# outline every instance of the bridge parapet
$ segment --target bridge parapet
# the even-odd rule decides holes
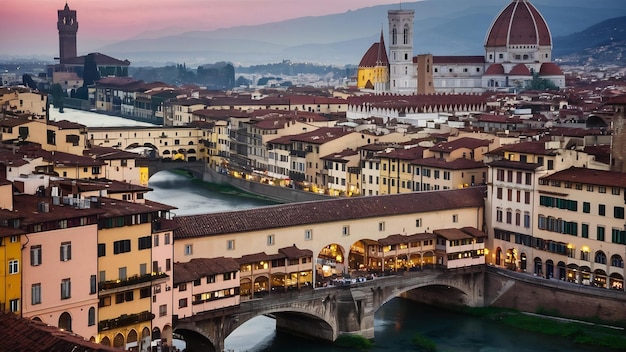
[[[334,342],[342,334],[354,334],[369,338],[374,338],[374,315],[379,308],[394,297],[402,296],[409,291],[428,286],[454,288],[455,297],[463,297],[459,304],[478,305],[483,304],[482,291],[484,268],[466,269],[468,270],[425,270],[421,272],[407,272],[401,275],[381,277],[375,279],[348,285],[271,294],[263,298],[244,301],[238,306],[218,312],[208,312],[181,319],[175,330],[184,329],[194,331],[203,335],[211,341],[218,351],[223,351],[224,339],[245,322],[260,315],[269,315],[275,317],[277,330]],[[443,294],[449,293],[445,289]]]

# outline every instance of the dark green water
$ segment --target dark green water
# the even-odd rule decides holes
[[[393,351],[417,351],[411,343],[411,338],[417,333],[427,337],[436,343],[437,351],[472,352],[535,352],[539,351],[554,352],[562,351],[577,352],[601,351],[601,349],[577,345],[565,338],[555,337],[523,331],[500,324],[495,321],[486,320],[413,302],[405,299],[397,298],[387,303],[377,312],[375,322],[375,346],[368,351],[374,352]],[[266,317],[258,318],[243,325],[226,339],[226,351],[239,352],[243,351],[252,352],[356,352],[360,350],[341,348],[315,341],[310,341],[284,334],[277,334],[274,329],[274,321]]]
[[[377,312],[375,322],[375,346],[370,352],[395,351],[415,351],[410,340],[418,332],[437,343],[437,351],[472,352],[513,352],[558,351],[579,352],[600,351],[602,349],[577,345],[567,339],[527,332],[506,326],[495,322],[440,309],[397,298],[387,303]],[[149,186],[155,190],[146,195],[147,199],[175,206],[179,209],[174,211],[178,215],[188,215],[236,210],[269,205],[274,203],[247,196],[219,193],[182,175],[162,171],[151,178]],[[288,335],[276,333],[274,320],[266,317],[257,317],[241,326],[226,339],[225,351],[240,352],[356,352],[357,350],[344,349],[317,341],[310,341]]]

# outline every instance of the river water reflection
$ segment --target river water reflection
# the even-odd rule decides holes
[[[599,349],[577,345],[567,339],[527,332],[505,326],[496,322],[438,309],[433,307],[397,298],[387,303],[375,314],[375,347],[369,350],[373,352],[392,351],[414,351],[410,341],[414,334],[419,333],[434,341],[437,345],[438,351],[481,352],[501,351],[505,352],[558,351],[581,352],[597,351]],[[147,199],[171,205],[179,209],[174,211],[178,215],[188,215],[236,210],[269,205],[274,203],[254,198],[220,193],[209,189],[185,176],[167,172],[160,172],[150,179],[149,186],[154,190],[146,195]],[[267,317],[257,317],[241,326],[226,339],[225,347],[226,351],[239,352],[293,352],[356,352],[357,350],[343,349],[317,341],[308,341],[288,335],[276,333],[274,320]]]

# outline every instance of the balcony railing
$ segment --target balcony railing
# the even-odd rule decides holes
[[[102,331],[120,327],[122,327],[154,319],[155,315],[148,311],[145,311],[140,313],[134,314],[123,314],[116,318],[100,321],[98,324],[98,331]]]
[[[112,289],[120,287],[132,285],[149,282],[159,279],[168,277],[167,273],[157,273],[153,274],[149,274],[141,276],[136,275],[128,278],[124,280],[112,280],[99,283],[98,287],[99,291]]]

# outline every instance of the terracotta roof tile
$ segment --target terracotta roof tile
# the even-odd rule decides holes
[[[175,238],[189,238],[269,229],[303,225],[332,221],[338,221],[435,211],[445,209],[483,206],[483,199],[484,187],[473,187],[462,189],[379,196],[346,198],[272,206],[229,212],[175,217],[181,227],[174,231]]]
[[[608,186],[611,187],[626,188],[626,173],[613,171],[597,170],[585,168],[570,167],[569,169],[557,172],[547,176],[542,177],[542,179],[585,184]]]
[[[219,257],[215,258],[195,258],[183,263],[178,262],[174,263],[173,270],[173,284],[185,283],[213,275],[222,274],[232,272],[239,271],[240,267],[238,262],[231,258]]]

